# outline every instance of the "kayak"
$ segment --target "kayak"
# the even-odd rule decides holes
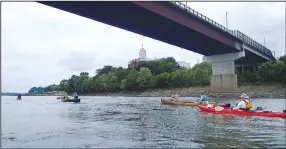
[[[69,99],[67,100],[62,98],[61,101],[64,102],[73,102],[77,103],[80,102],[80,98],[76,99]]]
[[[178,101],[174,101],[165,99],[161,99],[161,104],[174,105],[189,106],[197,106],[200,104],[197,102],[190,102]],[[205,105],[207,104],[203,104],[201,105]]]
[[[19,97],[21,98],[17,97],[17,100],[21,100],[23,98]]]
[[[237,115],[254,116],[260,116],[271,117],[275,117],[286,118],[286,112],[284,109],[283,112],[279,112],[265,111],[259,111],[251,110],[247,111],[241,110],[233,110],[230,108],[221,108],[221,110],[216,110],[220,108],[217,108],[204,106],[198,105],[198,106],[202,112],[203,111],[210,112],[218,114],[230,114]]]

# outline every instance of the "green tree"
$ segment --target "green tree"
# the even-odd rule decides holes
[[[138,86],[136,82],[138,74],[138,73],[139,72],[134,69],[132,69],[129,73],[126,78],[127,83],[125,84],[127,84],[126,87],[127,90],[135,90],[139,87]]]
[[[110,72],[116,69],[116,67],[113,67],[109,65],[104,66],[102,69],[97,69],[96,71],[97,75],[105,74]]]
[[[193,79],[189,71],[190,70],[182,70],[184,71],[180,71],[182,72],[182,77],[181,75],[182,79],[181,77],[182,85],[182,86],[187,87],[191,86],[193,83]]]
[[[148,86],[152,77],[152,73],[151,73],[150,69],[143,67],[141,67],[137,77],[136,82],[138,85],[140,89],[146,89]]]
[[[118,78],[118,82],[121,83],[121,80],[125,79],[128,74],[128,70],[126,69],[121,68],[116,70],[115,69],[114,73],[117,77]]]
[[[154,81],[155,80],[153,84],[155,84],[153,86],[157,88],[164,88],[168,86],[168,76],[169,74],[165,72],[165,73],[160,74],[154,77]]]
[[[107,73],[109,74],[105,74],[102,76],[103,82],[103,86],[106,92],[107,91],[111,92],[114,91],[118,91],[116,90],[120,89],[120,84],[119,84],[117,76],[114,75],[114,73]]]
[[[171,86],[174,87],[178,87],[182,86],[182,72],[179,70],[176,71],[171,73],[172,74],[171,81]]]
[[[122,81],[121,79],[121,84],[120,88],[123,90],[126,90],[127,88],[127,79],[123,79]]]

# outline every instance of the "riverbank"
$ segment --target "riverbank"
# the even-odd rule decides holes
[[[138,92],[127,92],[123,91],[119,92],[109,93],[108,92],[100,93],[87,94],[86,96],[120,96],[139,97],[170,97],[172,93],[177,93],[182,97],[199,97],[202,90],[203,90],[211,97],[218,97],[216,98],[225,97],[238,98],[241,94],[242,93],[246,93],[252,98],[274,98],[285,99],[285,87],[284,87],[280,85],[241,85],[243,86],[239,86],[236,92],[226,93],[219,93],[211,92],[209,86],[201,87],[178,88],[172,89],[157,89],[149,90]]]

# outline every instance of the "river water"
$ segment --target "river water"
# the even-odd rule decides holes
[[[1,96],[2,107],[2,147],[23,148],[88,148],[106,147],[111,148],[180,148],[215,148],[238,147],[248,148],[253,147],[262,148],[279,147],[286,148],[285,137],[285,124],[286,120],[281,118],[254,117],[227,115],[216,115],[209,113],[201,113],[197,107],[192,107],[161,105],[160,98],[148,97],[81,97],[82,101],[78,104],[72,103],[62,103],[54,97],[49,96],[41,97],[23,97],[23,100],[17,102],[16,97]],[[284,99],[253,99],[254,106],[265,106],[266,110],[281,111],[286,108]],[[234,103],[236,100],[222,99],[218,102],[229,102]],[[182,98],[185,100],[195,100],[196,98]]]

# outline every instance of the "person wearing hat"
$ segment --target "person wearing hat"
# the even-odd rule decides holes
[[[179,94],[175,93],[174,92],[171,96],[171,100],[174,101],[178,101],[179,97]]]
[[[233,109],[234,110],[240,110],[238,109],[243,110],[250,110],[252,108],[252,104],[249,99],[249,96],[247,94],[243,93],[242,93],[240,97],[241,98],[240,100]]]
[[[205,103],[208,105],[209,105],[208,102],[208,98],[205,93],[206,92],[202,91],[201,94],[200,100],[198,101],[200,104]]]

